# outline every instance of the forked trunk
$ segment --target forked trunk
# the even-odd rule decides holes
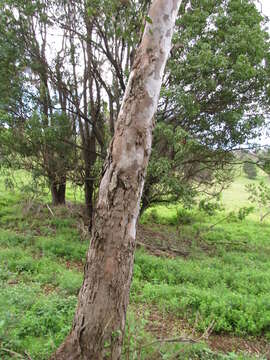
[[[77,308],[72,331],[64,343],[52,358],[59,360],[101,360],[106,359],[119,360],[121,355],[121,349],[124,333],[127,307],[129,302],[129,293],[132,276],[136,233],[136,225],[146,170],[151,150],[152,141],[153,119],[157,106],[164,69],[171,45],[174,24],[181,1],[177,0],[155,0],[151,7],[149,15],[152,21],[147,22],[142,42],[137,52],[120,112],[115,129],[115,134],[109,148],[104,174],[100,185],[99,196],[94,218],[91,243],[88,253],[85,268],[84,281],[79,296]]]

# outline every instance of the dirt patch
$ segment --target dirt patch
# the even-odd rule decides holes
[[[158,256],[176,257],[177,256],[187,257],[189,254],[190,243],[186,243],[183,241],[179,242],[176,232],[163,225],[155,225],[154,228],[146,225],[139,225],[137,229],[137,239],[136,239],[138,247],[143,246],[153,255]]]
[[[230,352],[244,352],[248,354],[253,355],[263,356],[270,360],[270,346],[269,342],[265,339],[261,338],[256,338],[246,339],[225,335],[216,335],[212,334],[209,338],[207,342],[210,348],[216,351],[227,353]]]
[[[181,229],[166,225],[156,224],[152,225],[139,225],[137,231],[137,247],[144,247],[147,251],[153,255],[158,256],[163,256],[173,258],[178,256],[186,258],[192,254],[204,252],[211,256],[215,251],[215,247],[208,244],[195,234],[189,234],[189,236],[185,236],[181,233]]]
[[[67,260],[66,262],[65,260],[65,265],[67,269],[71,270],[75,270],[81,272],[85,271],[84,270],[84,263],[79,261],[75,262],[77,261],[71,261]]]
[[[195,329],[186,321],[164,311],[164,313],[154,306],[142,305],[132,309],[136,312],[138,318],[143,318],[147,320],[145,330],[153,335],[153,337],[159,340],[166,339],[171,339],[180,337],[188,339],[197,340],[201,338],[203,334],[195,331]],[[223,334],[211,334],[211,333],[203,339],[199,340],[206,343],[213,352],[227,354],[231,352],[238,353],[244,353],[249,355],[263,357],[270,360],[270,342],[263,338],[242,338],[231,335]]]
[[[150,306],[145,304],[134,307],[131,305],[132,309],[137,315],[138,319],[144,318],[147,322],[145,328],[146,331],[152,334],[155,338],[160,339],[168,338],[169,336],[173,336],[181,332],[190,332],[190,326],[185,320],[179,319],[176,320],[175,316],[165,311],[166,310],[162,311],[155,306]]]

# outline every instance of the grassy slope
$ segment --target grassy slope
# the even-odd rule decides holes
[[[269,183],[269,177],[262,170],[258,169],[258,174],[256,180],[251,180],[247,178],[244,174],[242,170],[238,171],[236,179],[231,185],[228,189],[223,192],[222,200],[227,210],[236,210],[241,207],[246,206],[249,202],[248,198],[248,194],[245,189],[245,186],[251,183],[258,183],[262,180],[267,183]],[[255,213],[250,217],[256,220],[260,217]]]
[[[156,211],[154,222],[151,215],[146,216],[144,229],[148,231],[150,243],[154,246],[160,242],[160,237],[173,242],[173,246],[184,250],[188,254],[186,258],[167,258],[153,256],[142,250],[137,251],[131,297],[131,305],[125,345],[126,357],[137,359],[141,344],[151,341],[145,329],[151,330],[153,308],[156,315],[163,314],[162,321],[166,322],[169,317],[174,317],[168,333],[179,335],[179,322],[188,331],[193,328],[197,331],[203,331],[214,320],[214,333],[230,333],[243,336],[259,336],[270,337],[270,246],[269,242],[270,228],[268,224],[259,224],[254,216],[243,222],[225,222],[218,225],[210,232],[205,231],[210,224],[217,222],[217,218],[207,218],[201,213],[190,214],[192,224],[177,226],[176,208],[160,208]],[[23,198],[17,192],[7,192],[0,182],[0,359],[13,358],[8,350],[24,354],[26,350],[36,360],[47,359],[49,354],[59,345],[69,331],[76,303],[76,298],[82,279],[82,269],[88,243],[82,239],[78,226],[79,218],[75,207],[54,209],[54,217],[46,206],[35,204],[29,209],[23,209]],[[215,354],[202,345],[185,348],[180,344],[170,345],[164,344],[157,353],[158,346],[144,347],[140,350],[144,359],[169,359],[172,353],[181,352],[181,359],[234,359],[243,357],[231,355],[223,356]],[[246,179],[240,177],[232,188],[227,191],[224,198],[231,210],[233,204],[239,205],[243,195]],[[140,320],[135,316],[138,311]],[[158,323],[157,328],[162,329]]]

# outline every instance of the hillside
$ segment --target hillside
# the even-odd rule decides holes
[[[264,359],[269,358],[270,318],[270,227],[268,222],[259,223],[256,213],[241,221],[234,217],[226,218],[229,211],[248,204],[244,188],[249,181],[241,174],[223,196],[225,211],[211,217],[196,210],[188,211],[175,206],[154,208],[145,214],[138,229],[138,241],[123,359]],[[6,360],[14,358],[44,360],[55,350],[69,331],[75,308],[77,296],[82,280],[84,259],[88,244],[87,233],[82,221],[80,203],[70,203],[65,207],[53,208],[45,202],[29,201],[17,191],[7,191],[2,181],[0,191],[0,358]],[[74,198],[70,189],[70,198]]]

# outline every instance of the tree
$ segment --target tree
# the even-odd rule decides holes
[[[107,351],[112,360],[120,359],[125,323],[133,265],[136,233],[136,225],[146,170],[151,150],[154,116],[158,101],[165,65],[169,54],[174,25],[178,10],[181,1],[169,0],[155,0],[151,6],[142,41],[136,55],[115,129],[115,133],[110,146],[102,180],[100,185],[99,194],[92,232],[92,237],[85,267],[84,281],[81,289],[72,331],[70,335],[56,353],[56,359],[105,359]]]
[[[157,119],[159,125],[155,133],[153,145],[154,149],[143,196],[143,208],[167,199],[177,201],[187,194],[194,196],[201,187],[209,186],[209,181],[221,190],[229,176],[232,157],[228,152],[254,135],[264,120],[257,114],[258,104],[264,108],[267,74],[264,60],[268,55],[268,36],[263,28],[264,20],[251,0],[209,1],[205,2],[184,0],[177,21],[178,32],[174,38],[170,61],[167,67]],[[31,102],[38,103],[39,113],[45,110],[46,101],[53,105],[51,111],[55,113],[55,108],[64,113],[72,125],[73,136],[60,136],[63,142],[63,150],[57,158],[57,164],[70,146],[68,159],[76,159],[65,171],[65,177],[84,187],[87,213],[91,223],[101,168],[109,141],[113,133],[131,66],[134,61],[134,48],[142,35],[143,19],[150,2],[149,0],[126,2],[115,0],[72,1],[55,3],[45,0],[37,2],[11,2],[7,0],[2,3],[15,10],[7,13],[2,23],[20,13],[21,23],[15,18],[8,28],[15,34],[4,35],[6,60],[2,63],[7,69],[7,63],[15,67],[9,71],[2,71],[7,78],[0,84],[20,84],[24,97],[29,95],[25,89],[35,87],[40,76],[47,77],[48,86],[42,101],[40,97],[32,96]],[[26,69],[36,74],[31,84],[22,77],[20,82],[17,77],[11,82],[6,74],[24,74]],[[34,37],[29,26],[34,20],[39,19],[43,35],[46,28],[47,37],[39,36]],[[57,33],[59,47],[52,52],[50,41],[52,32]],[[173,143],[166,148],[169,133],[173,133]],[[22,95],[12,109],[21,109]],[[38,48],[45,48],[45,58],[41,56]],[[41,74],[42,64],[46,64],[45,73]],[[49,152],[49,138],[45,150]],[[58,151],[50,151],[55,157]],[[23,113],[24,120],[29,111]],[[10,61],[11,54],[16,61]],[[2,91],[1,96],[10,93]],[[211,172],[211,178],[204,175]],[[58,179],[65,178],[59,174]],[[163,152],[159,157],[160,148]]]
[[[181,126],[175,126],[164,121],[160,121],[157,125],[154,134],[153,149],[149,165],[143,194],[142,199],[141,212],[155,204],[167,204],[176,203],[180,201],[187,206],[191,206],[199,193],[211,197],[215,197],[233,180],[234,161],[232,153],[205,146],[195,139],[190,138],[189,134],[182,129]]]
[[[66,89],[70,99],[75,106],[75,111],[77,115],[78,126],[84,166],[84,178],[85,198],[90,226],[94,207],[94,194],[97,188],[96,174],[95,170],[105,156],[109,138],[114,135],[114,125],[120,109],[120,105],[126,85],[128,75],[134,54],[134,47],[139,41],[142,29],[142,22],[149,0],[139,1],[134,1],[132,5],[128,2],[121,3],[115,0],[95,0],[90,2],[80,1],[63,3],[63,12],[58,17],[54,16],[52,19],[63,32],[68,34],[71,52],[71,66],[66,66],[66,73],[71,67],[70,82],[62,81],[61,86]],[[81,105],[83,111],[79,110]]]
[[[243,165],[243,170],[249,179],[256,179],[257,175],[257,169],[255,163],[254,163],[250,161],[245,161]]]
[[[264,121],[259,108],[268,106],[267,99],[268,75],[264,60],[269,57],[269,36],[264,27],[265,21],[252,0],[205,1],[183,1],[180,10],[177,21],[177,32],[173,40],[173,46],[164,79],[162,93],[157,116],[158,126],[155,132],[153,148],[142,201],[143,209],[154,203],[181,199],[184,194],[195,195],[199,189],[215,185],[214,195],[223,188],[231,177],[233,159],[232,152],[235,147],[256,136]],[[140,20],[148,2],[143,0],[141,9],[135,0],[132,6],[121,6],[116,0],[96,0],[90,8],[95,15],[92,19],[101,44],[96,50],[102,52],[106,67],[112,69],[112,83],[104,86],[108,94],[110,114],[110,129],[116,118],[132,60],[134,43],[140,36],[140,31],[133,31],[141,28]],[[106,9],[102,15],[95,9],[97,4]],[[211,177],[205,177],[206,172],[211,173]]]
[[[50,110],[49,115],[56,111],[63,112],[70,121],[73,133],[66,137],[59,136],[58,149],[62,143],[64,150],[59,155],[47,139],[45,151],[58,155],[57,163],[63,157],[75,160],[64,176],[78,185],[84,186],[86,207],[90,226],[94,207],[94,196],[99,178],[99,170],[106,154],[109,137],[113,135],[115,120],[118,114],[132,58],[134,44],[138,42],[141,33],[143,16],[150,0],[135,1],[132,6],[121,4],[116,0],[72,1],[60,1],[56,6],[52,1],[42,0],[34,4],[30,1],[22,2],[11,2],[3,1],[2,16],[11,26],[3,26],[3,49],[8,45],[13,49],[22,49],[20,56],[14,57],[12,62],[16,63],[18,58],[22,59],[22,66],[19,73],[22,77],[21,93],[18,98],[21,104],[23,98],[30,95],[31,105],[35,104],[39,113],[43,113],[41,119],[49,117],[46,115],[48,104]],[[23,127],[28,125],[27,115],[32,114],[32,109],[28,109],[17,121]],[[20,138],[10,143],[9,153],[15,154],[12,144],[22,140],[25,144],[24,132],[21,132]],[[16,152],[23,168],[25,153]],[[41,167],[35,173],[48,177],[48,172]],[[49,179],[51,189],[60,188],[59,184]],[[8,35],[10,30],[14,31],[16,46]],[[27,168],[30,164],[36,168],[37,161],[31,163],[32,158],[27,157]],[[12,113],[8,124],[3,121],[3,126],[7,127],[15,119]],[[43,152],[38,151],[38,159],[47,158]],[[39,93],[39,83],[43,83],[43,94]],[[18,110],[19,106],[16,102],[12,108],[13,112]],[[29,77],[25,76],[29,71],[33,81],[29,81]],[[33,94],[28,94],[27,89],[35,90]],[[39,121],[41,132],[45,126]],[[10,64],[6,60],[3,65]],[[6,109],[7,102],[3,100]],[[106,71],[107,78],[103,79]],[[16,82],[12,82],[12,89]],[[53,129],[49,125],[51,134]],[[54,171],[50,171],[50,178]],[[16,14],[21,14],[17,19]],[[43,165],[40,160],[38,165]],[[58,167],[58,172],[63,167]],[[8,108],[8,114],[12,109]],[[9,83],[8,79],[4,83]]]
[[[185,200],[185,195],[195,196],[198,191],[215,186],[214,194],[220,191],[232,179],[233,161],[233,150],[257,135],[264,123],[261,109],[267,109],[269,80],[268,70],[264,60],[269,58],[269,35],[264,27],[266,21],[257,9],[254,1],[248,0],[217,1],[183,1],[179,12],[170,60],[167,66],[157,117],[158,125],[155,132],[153,149],[142,200],[143,209],[155,203]],[[211,177],[204,177],[205,172],[211,173]]]
[[[9,83],[8,92],[0,93],[0,127],[9,130],[1,140],[2,153],[10,154],[9,166],[23,168],[31,172],[34,177],[46,177],[52,196],[52,201],[54,205],[64,204],[67,175],[75,163],[73,149],[65,141],[72,141],[74,125],[73,120],[68,111],[69,103],[63,88],[55,86],[52,81],[52,74],[49,63],[48,40],[48,33],[54,25],[48,20],[47,12],[52,10],[53,3],[49,1],[41,1],[34,4],[32,1],[18,2],[1,2],[0,13],[2,22],[0,29],[0,47],[4,54],[2,61],[6,62],[5,72],[0,73],[4,84]],[[52,62],[58,62],[53,58]]]

